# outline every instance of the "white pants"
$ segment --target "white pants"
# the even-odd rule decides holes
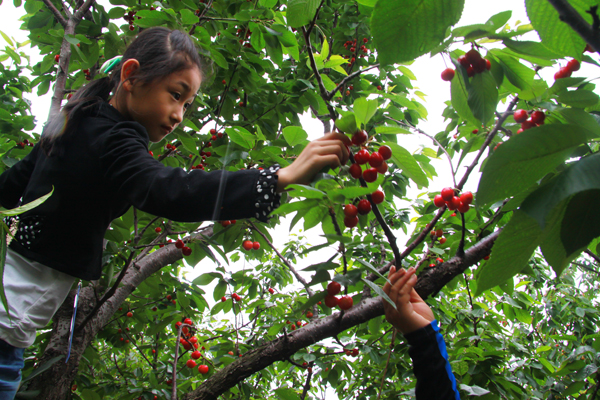
[[[28,347],[34,343],[37,330],[46,327],[58,309],[63,303],[77,278],[45,266],[41,263],[30,260],[24,257],[8,248],[3,279],[3,285],[9,307],[10,320],[2,303],[0,301],[0,338],[15,347],[24,348]]]

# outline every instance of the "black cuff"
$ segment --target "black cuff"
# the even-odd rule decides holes
[[[260,171],[260,174],[255,187],[255,217],[262,222],[268,222],[268,215],[275,209],[280,206],[281,194],[276,193],[278,181],[278,176],[276,173],[280,168],[278,164],[276,164],[271,167]]]

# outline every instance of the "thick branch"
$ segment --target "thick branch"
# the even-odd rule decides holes
[[[599,31],[592,26],[571,6],[567,0],[548,0],[549,3],[558,11],[560,20],[566,23],[590,45],[596,52],[600,52],[600,36]]]
[[[91,7],[95,2],[95,0],[86,0],[84,4],[80,7],[78,8],[73,17],[76,23],[76,25],[80,22],[83,17],[83,16]]]

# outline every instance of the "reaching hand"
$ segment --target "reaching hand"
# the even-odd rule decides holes
[[[396,268],[393,265],[390,270],[389,277],[390,283],[385,284],[383,290],[395,304],[398,309],[394,309],[388,302],[384,300],[384,309],[387,320],[397,329],[404,334],[410,333],[426,326],[435,318],[430,308],[417,293],[414,288],[417,281],[417,276],[413,274],[417,271],[412,267],[407,270],[402,269],[396,272]]]
[[[295,161],[287,167],[283,168],[278,171],[278,184],[277,191],[282,192],[288,184],[309,184],[317,173],[327,166],[334,168],[345,164],[349,157],[346,146],[351,144],[350,139],[345,135],[341,133],[328,133],[322,137],[309,143]]]

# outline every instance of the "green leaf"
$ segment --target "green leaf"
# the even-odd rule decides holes
[[[524,90],[531,87],[535,74],[533,70],[520,63],[517,59],[502,52],[497,50],[492,50],[492,54],[496,57],[503,69],[504,75],[509,81],[513,85],[518,88]]]
[[[188,9],[182,9],[180,13],[182,22],[185,25],[190,25],[198,22],[198,16],[195,15],[195,13]]]
[[[440,44],[446,36],[447,28],[457,23],[461,16],[464,4],[464,0],[423,0],[419,1],[407,0],[379,0],[374,7],[370,24],[374,42],[376,46],[379,60],[384,65],[410,61],[428,52]]]
[[[471,83],[468,87],[468,104],[473,114],[482,124],[486,125],[494,116],[498,100],[498,92],[495,80],[492,74],[488,71],[477,74],[472,78]]]
[[[306,185],[292,184],[287,187],[287,189],[295,189],[292,191],[288,192],[288,195],[292,197],[304,197],[308,199],[322,199],[327,195],[323,192],[317,189]]]
[[[485,291],[503,283],[521,271],[527,264],[533,252],[538,246],[540,237],[542,232],[536,221],[525,213],[517,209],[513,214],[511,219],[495,241],[490,259],[476,270],[476,278],[477,286],[475,294],[477,296],[481,294]]]
[[[179,135],[178,136],[179,141],[180,140],[183,145],[184,148],[190,152],[194,154],[198,154],[198,151],[196,147],[196,141],[191,137],[190,137],[188,133],[185,132]]]
[[[210,47],[210,56],[215,63],[220,67],[226,69],[228,69],[229,66],[227,61],[223,55],[215,48]]]
[[[216,286],[213,292],[213,297],[215,301],[219,301],[220,302],[222,297],[225,295],[227,288],[227,284],[224,280],[220,280]]]
[[[352,199],[370,194],[374,191],[367,187],[367,188],[359,186],[352,186],[339,189],[333,189],[328,191],[328,197],[333,200],[340,203],[347,199]]]
[[[260,53],[266,46],[266,42],[263,35],[262,31],[259,30],[255,30],[252,34],[250,42],[252,46],[256,51]]]
[[[244,128],[239,126],[233,126],[225,130],[228,135],[230,140],[246,149],[251,149],[255,146],[256,142],[256,138],[254,135]]]
[[[57,362],[66,357],[64,356],[66,355],[61,355],[54,357],[38,367],[30,374],[22,380],[23,383],[28,381],[32,379],[36,376],[44,372]]]
[[[81,392],[81,397],[85,400],[102,400],[102,397],[97,393],[90,389],[83,389]]]
[[[588,90],[575,90],[573,91],[564,91],[559,94],[558,99],[559,102],[569,105],[573,107],[585,108],[597,104],[599,100],[599,96],[595,93]]]
[[[351,134],[357,131],[357,129],[358,131],[355,114],[351,113],[339,119],[335,122],[335,125],[340,131]]]
[[[477,192],[477,207],[483,207],[517,194],[531,186],[538,180],[553,170],[571,154],[574,148],[587,141],[593,134],[579,126],[567,124],[548,124],[529,129],[505,142],[488,158],[482,173]]]
[[[299,395],[294,389],[288,388],[278,388],[280,389],[275,389],[274,391],[278,398],[282,400],[300,400],[300,396]]]
[[[593,133],[596,137],[600,137],[600,125],[596,119],[589,113],[577,108],[563,108],[555,111],[554,114],[558,116],[566,122],[565,123],[578,125],[588,130]]]
[[[569,255],[586,247],[592,239],[600,236],[600,212],[598,212],[598,206],[600,199],[600,190],[589,190],[575,194],[569,203],[562,222],[561,231],[561,240],[567,254]]]
[[[473,396],[481,396],[489,393],[491,392],[476,385],[470,386],[469,386],[465,384],[460,384],[460,389],[466,392],[468,395]]]
[[[288,22],[289,26],[293,28],[298,28],[309,23],[314,17],[320,2],[317,0],[290,0],[287,4],[287,11],[286,15]]]
[[[549,1],[531,0],[525,0],[527,14],[532,25],[539,35],[544,45],[564,56],[568,56],[579,59],[586,44],[584,40],[566,23],[560,20],[559,14]],[[584,0],[572,0],[568,2],[581,13],[583,18],[592,23],[591,17],[583,11],[589,7]]]
[[[396,305],[383,290],[381,287],[376,284],[365,278],[362,278],[362,281],[368,285],[372,290],[380,296],[391,305],[395,309],[397,309]]]
[[[378,100],[368,100],[365,98],[361,97],[356,99],[355,100],[353,106],[354,113],[357,120],[360,124],[366,125],[373,116],[377,110],[378,104]]]
[[[377,126],[375,129],[376,133],[381,134],[411,134],[411,132],[405,128],[404,128],[400,126],[393,126],[387,125],[385,126]]]
[[[301,127],[295,126],[288,126],[282,129],[282,133],[285,139],[290,146],[295,146],[299,144],[304,143],[308,137],[308,135]]]
[[[569,199],[565,199],[550,211],[546,218],[546,224],[541,241],[540,248],[546,260],[556,273],[558,277],[567,265],[572,261],[573,257],[568,256],[561,240],[561,225]]]
[[[201,275],[192,281],[193,286],[194,285],[203,286],[208,284],[214,280],[216,278],[222,278],[222,274],[217,272],[209,272],[211,273],[206,273]]]
[[[15,208],[7,210],[0,210],[0,216],[4,217],[7,216],[15,216],[30,210],[36,207],[46,201],[52,194],[54,190],[54,186],[51,192],[47,194],[22,206]]]
[[[555,52],[543,45],[543,43],[536,42],[530,41],[515,41],[511,39],[504,39],[503,44],[508,48],[517,53],[544,59],[557,59],[562,57],[560,54]]]
[[[392,149],[392,162],[398,167],[402,169],[404,174],[419,186],[426,187],[428,183],[427,177],[413,156],[404,148],[395,143],[389,142],[383,143]]]
[[[468,103],[469,93],[468,87],[470,86],[466,72],[462,66],[454,59],[451,59],[456,68],[455,78],[451,82],[451,100],[452,106],[461,118],[476,126],[480,126],[480,122],[474,116]]]
[[[379,277],[383,279],[387,282],[389,283],[389,280],[378,271],[373,265],[366,261],[359,258],[357,258],[356,261],[357,261],[368,268]]]

